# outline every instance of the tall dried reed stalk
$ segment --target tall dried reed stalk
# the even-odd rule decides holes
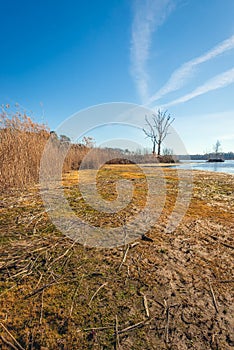
[[[31,185],[37,183],[39,179],[40,167],[42,157],[45,146],[49,147],[50,159],[47,170],[49,175],[49,167],[61,167],[60,161],[61,150],[66,156],[63,165],[63,173],[73,169],[78,169],[84,156],[88,152],[88,148],[83,145],[71,144],[61,141],[59,137],[55,134],[53,139],[52,134],[49,142],[50,132],[46,125],[33,122],[27,115],[18,111],[14,112],[7,109],[2,109],[0,116],[0,194],[10,190],[26,188]]]
[[[49,136],[49,132],[46,126],[35,123],[27,116],[18,112],[13,115],[8,115],[10,114],[3,109],[0,115],[0,192],[11,189],[25,187],[37,181],[38,181],[40,161],[45,144]]]

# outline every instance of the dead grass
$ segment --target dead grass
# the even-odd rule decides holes
[[[35,123],[27,116],[18,112],[12,115],[7,111],[2,110],[0,117],[0,192],[7,191],[14,188],[22,188],[38,181],[39,169],[42,152],[49,134],[46,126]]]
[[[39,179],[40,165],[44,149],[50,135],[49,130],[46,125],[35,123],[30,117],[18,110],[13,110],[9,107],[2,109],[0,113],[0,193],[12,191],[19,189],[24,189],[31,185],[38,183]],[[68,151],[63,164],[63,171],[66,172],[72,169],[78,169],[81,162],[87,151],[87,147],[76,144],[69,144],[61,142],[59,138],[55,135],[53,142],[49,142],[50,162],[48,169],[52,162],[54,167],[58,167],[59,163],[58,154],[63,150]]]
[[[2,349],[10,348],[9,342],[18,349],[17,341],[23,349],[177,349],[231,349],[234,344],[232,330],[233,314],[233,234],[234,230],[233,205],[233,176],[195,171],[195,183],[193,197],[188,211],[181,224],[174,233],[165,233],[164,228],[175,203],[178,181],[175,170],[164,169],[167,185],[167,197],[164,210],[157,225],[147,233],[154,242],[140,240],[138,245],[111,249],[88,248],[77,244],[62,235],[49,221],[36,187],[27,191],[1,196],[0,219],[1,247],[0,270],[1,274],[0,287],[1,307],[0,311],[1,343]],[[116,197],[115,180],[122,177],[133,180],[135,188],[133,201],[135,206],[144,206],[145,180],[140,170],[133,166],[108,166],[103,168],[98,177],[98,189],[108,200]],[[77,172],[71,172],[64,177],[63,183],[67,197],[76,214],[81,216],[88,211],[88,219],[96,225],[117,225],[117,218],[112,215],[97,214],[88,207],[81,198],[77,184]],[[134,215],[130,206],[121,213],[121,217]],[[85,170],[87,181],[91,170]]]

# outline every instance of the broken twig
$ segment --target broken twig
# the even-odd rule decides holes
[[[216,299],[212,286],[210,282],[209,283],[210,289],[212,296],[213,303],[216,311],[218,314],[218,309]]]
[[[0,324],[6,332],[14,341],[16,343],[20,350],[25,350],[21,345],[10,332],[1,321]]]
[[[5,338],[2,334],[1,337],[2,341],[6,344],[11,348],[15,350],[18,350],[18,348],[11,343],[11,342],[6,339]]]
[[[129,246],[128,244],[124,254],[122,261],[119,267],[119,271],[126,260],[127,255],[129,250]]]
[[[146,297],[143,293],[143,302],[146,314],[146,315],[149,319],[149,315],[151,315],[149,313],[148,302]]]
[[[137,323],[133,325],[123,329],[118,332],[120,334],[124,333],[125,332],[130,331],[134,329],[143,327],[146,324],[151,322],[154,318],[150,318],[152,319],[148,319]]]
[[[117,350],[121,349],[119,338],[118,323],[118,318],[116,314],[115,332],[116,336],[116,348]]]
[[[103,287],[109,283],[107,282],[106,282],[102,284],[93,295],[90,300],[88,304],[90,306],[94,298]]]

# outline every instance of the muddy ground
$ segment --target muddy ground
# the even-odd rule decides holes
[[[0,273],[0,345],[2,349],[140,349],[203,349],[229,350],[234,346],[233,321],[234,309],[233,299],[234,293],[233,258],[234,248],[233,236],[234,230],[234,189],[233,176],[225,174],[200,171],[194,171],[194,186],[191,201],[187,212],[179,226],[172,233],[166,230],[168,219],[175,205],[179,182],[176,170],[164,168],[163,172],[167,187],[165,207],[157,222],[147,233],[149,240],[137,239],[122,246],[109,249],[90,248],[74,242],[62,234],[51,222],[41,200],[37,186],[24,192],[16,192],[0,197],[0,222],[1,244]],[[77,184],[77,173],[73,172],[65,176],[63,184],[67,198],[75,213],[95,226],[117,226],[134,214],[133,208],[143,208],[145,204],[144,198],[147,188],[144,176],[135,166],[107,166],[100,174],[98,181],[99,192],[105,199],[116,199],[116,179],[123,177],[132,180],[136,189],[134,193],[132,204],[118,215],[98,213],[86,206],[80,194]],[[90,171],[86,170],[86,177],[88,183]],[[157,179],[157,170],[151,174]]]

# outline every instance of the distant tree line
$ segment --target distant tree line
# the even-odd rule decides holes
[[[206,154],[202,154],[184,155],[179,155],[178,158],[180,160],[184,160],[188,159],[195,160],[207,160],[209,158],[210,154],[211,153],[204,153]],[[234,152],[223,152],[222,155],[222,157],[226,160],[234,160]]]

